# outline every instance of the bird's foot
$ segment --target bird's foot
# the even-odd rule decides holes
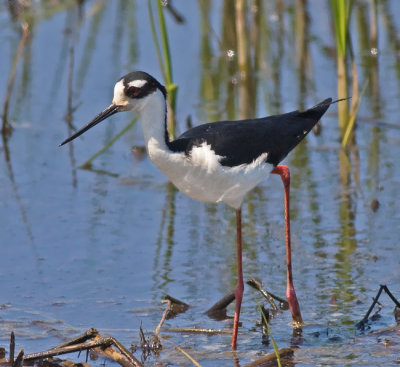
[[[305,325],[302,318],[299,304],[294,287],[292,286],[288,286],[287,289],[286,293],[286,297],[288,301],[290,311],[292,315],[292,321],[291,325],[296,328],[300,327]]]

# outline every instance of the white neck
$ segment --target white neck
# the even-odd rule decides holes
[[[150,154],[151,146],[156,145],[159,149],[166,150],[168,149],[165,141],[165,127],[166,105],[165,98],[161,91],[157,89],[155,92],[142,99],[136,109],[140,116],[140,120],[143,134],[146,146]]]

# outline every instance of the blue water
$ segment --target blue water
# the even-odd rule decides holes
[[[210,336],[168,332],[168,328],[202,327],[229,330],[232,321],[218,322],[205,317],[204,311],[236,286],[235,212],[225,206],[197,203],[177,192],[146,156],[132,154],[132,146],[143,147],[140,126],[135,126],[92,164],[93,171],[78,168],[124,127],[134,116],[128,113],[117,114],[66,147],[57,147],[71,133],[64,119],[68,110],[68,77],[72,67],[73,126],[81,127],[111,102],[114,81],[131,70],[145,70],[162,80],[149,24],[146,2],[86,1],[81,20],[75,4],[35,5],[31,14],[36,23],[17,65],[8,116],[13,132],[0,143],[0,219],[1,223],[0,312],[0,345],[7,348],[10,332],[15,331],[17,347],[29,353],[49,348],[91,327],[117,338],[126,346],[139,341],[139,325],[151,336],[165,308],[160,302],[166,293],[193,306],[187,312],[165,323],[161,333],[185,348],[204,366],[233,365],[229,335]],[[353,325],[363,317],[381,284],[387,284],[396,297],[400,295],[400,256],[397,244],[400,233],[398,204],[400,175],[397,157],[400,153],[398,52],[391,44],[385,6],[378,5],[378,82],[368,87],[359,111],[355,148],[349,153],[351,170],[345,175],[337,126],[337,107],[333,105],[323,119],[321,135],[312,135],[285,160],[292,172],[292,226],[295,284],[306,325],[302,337],[293,336],[288,312],[278,314],[270,323],[278,347],[297,346],[296,365],[364,365],[389,364],[395,361],[395,352],[370,336],[358,336]],[[189,114],[195,124],[230,117],[229,90],[237,96],[237,79],[227,72],[231,65],[222,42],[222,1],[212,3],[206,28],[202,28],[198,2],[173,2],[186,21],[178,25],[167,12],[166,16],[174,76],[178,89],[177,116],[179,130],[184,131]],[[336,95],[336,62],[325,49],[335,47],[327,4],[310,0],[307,8],[311,18],[309,47],[312,57],[305,97],[300,90],[290,3],[285,6],[283,44],[280,57],[274,39],[265,47],[259,71],[256,114],[260,116],[310,106],[327,97]],[[258,276],[269,290],[283,297],[285,290],[283,191],[279,177],[272,177],[249,195],[243,207],[244,277]],[[246,286],[242,309],[238,354],[241,366],[273,350],[263,345],[257,324],[260,319],[256,306],[264,301],[255,291]],[[20,36],[20,20],[12,21],[5,3],[0,6],[1,42],[3,49],[0,61],[0,99],[2,107]],[[374,68],[363,66],[372,56],[353,39],[361,87]],[[148,360],[149,366],[160,360],[175,366],[187,363],[184,357],[167,344],[159,357]],[[371,325],[373,331],[394,324],[392,305],[386,296],[380,320]],[[274,2],[270,2],[264,12],[272,37],[279,34]],[[205,58],[202,37],[207,36],[211,55]],[[393,15],[399,6],[395,0],[386,3]],[[235,96],[232,112],[239,116],[239,101]],[[376,213],[369,205],[374,198],[381,203]],[[280,62],[274,65],[271,60],[276,56]],[[280,75],[275,83],[273,71]],[[393,21],[398,33],[398,19]]]

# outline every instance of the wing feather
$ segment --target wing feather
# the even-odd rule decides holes
[[[221,165],[233,167],[238,165],[251,163],[261,155],[267,153],[266,161],[274,165],[279,164],[287,155],[311,130],[326,111],[332,102],[330,98],[305,111],[295,111],[284,114],[249,120],[231,121],[223,121],[204,124],[190,129],[169,144],[169,148],[173,151],[185,152],[189,156],[191,149],[204,143],[210,145],[215,154],[224,157],[220,160]]]

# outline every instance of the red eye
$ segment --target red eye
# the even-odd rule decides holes
[[[132,86],[130,86],[126,91],[126,95],[132,98],[134,98],[138,97],[138,96],[140,92],[140,88]]]

